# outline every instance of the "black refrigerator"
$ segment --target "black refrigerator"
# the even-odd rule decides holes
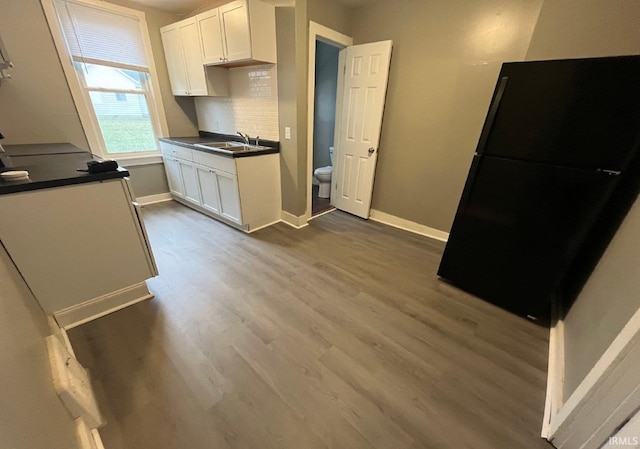
[[[638,192],[640,132],[640,56],[507,63],[503,64],[438,272],[439,276],[466,291],[519,315],[547,321],[552,299],[564,295],[576,294],[588,271],[592,268]],[[570,304],[571,298],[559,298],[565,304]]]

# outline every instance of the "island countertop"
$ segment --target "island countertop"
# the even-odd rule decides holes
[[[29,179],[13,181],[0,180],[0,195],[70,185],[128,177],[129,173],[125,168],[120,168],[116,171],[101,173],[90,173],[78,171],[76,169],[86,169],[88,161],[101,159],[91,153],[78,148],[68,143],[53,143],[51,144],[34,144],[4,145],[5,153],[0,159],[6,167],[0,168],[0,172],[16,170],[26,170],[29,174]]]

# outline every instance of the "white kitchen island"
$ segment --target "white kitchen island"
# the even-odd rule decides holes
[[[16,167],[31,172],[31,180],[22,184],[0,182],[0,206],[2,213],[0,224],[0,240],[40,305],[47,314],[53,315],[61,327],[69,328],[151,297],[145,281],[158,273],[138,206],[135,202],[125,170],[98,175],[76,172],[76,168],[93,158],[89,152],[71,154],[10,156]],[[11,149],[18,152],[19,146]]]

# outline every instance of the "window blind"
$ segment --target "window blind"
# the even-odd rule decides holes
[[[128,68],[136,70],[148,71],[148,65],[141,33],[140,24],[137,18],[120,14],[89,5],[66,0],[55,0],[55,5],[71,57],[76,61]]]

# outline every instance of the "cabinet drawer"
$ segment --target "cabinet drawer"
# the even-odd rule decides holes
[[[193,153],[193,158],[194,162],[198,163],[205,166],[218,170],[224,171],[232,174],[236,174],[236,168],[235,159],[226,157],[212,154],[196,150]]]
[[[160,142],[161,152],[166,155],[172,156],[190,161],[193,161],[193,151],[188,148],[164,142]]]

